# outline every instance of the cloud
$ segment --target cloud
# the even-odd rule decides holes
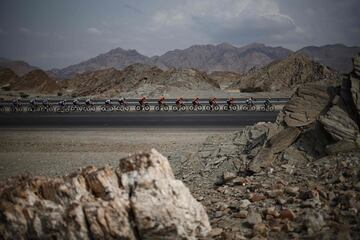
[[[305,39],[306,35],[305,31],[299,26],[295,22],[291,17],[281,12],[279,8],[278,3],[274,0],[224,0],[220,1],[214,0],[200,0],[194,1],[190,0],[186,0],[183,5],[170,9],[161,10],[155,13],[152,18],[152,26],[149,28],[154,31],[164,32],[166,31],[177,32],[182,31],[187,32],[191,31],[195,35],[201,34],[207,38],[210,42],[219,42],[228,41],[237,44],[243,44],[258,41],[272,44],[266,41],[270,38],[274,44],[286,42],[288,37],[294,35],[298,38]]]
[[[102,31],[97,28],[93,27],[91,27],[86,30],[87,32],[88,33],[96,35],[98,35],[102,34]]]
[[[32,33],[31,29],[24,27],[20,27],[19,30],[20,33],[25,34],[31,34]]]
[[[124,7],[130,10],[135,13],[139,14],[143,14],[144,12],[138,8],[135,7],[129,4],[123,4]]]

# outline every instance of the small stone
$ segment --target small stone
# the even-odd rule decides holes
[[[210,236],[215,237],[221,235],[223,233],[223,229],[221,228],[213,228],[210,232]]]
[[[258,223],[253,226],[253,231],[254,235],[261,235],[265,236],[266,235],[266,231],[267,229],[265,224],[263,223]]]
[[[356,183],[354,187],[357,191],[360,191],[360,181]]]
[[[299,191],[299,187],[295,187],[297,186],[293,187],[289,186],[285,188],[285,193],[286,193],[292,196],[296,196],[297,195]]]
[[[276,200],[277,204],[283,205],[286,204],[287,201],[285,199],[281,198],[277,198]]]
[[[264,195],[260,194],[254,194],[250,199],[251,202],[256,202],[265,200],[266,198]]]
[[[271,231],[276,232],[280,232],[281,231],[281,227],[279,226],[273,226],[272,228],[271,226]]]
[[[266,209],[266,214],[274,217],[278,217],[281,215],[276,211],[275,207],[270,207]]]
[[[260,214],[252,211],[253,212],[250,212],[247,218],[247,222],[251,225],[254,225],[262,222],[262,218]]]
[[[238,212],[233,215],[235,218],[239,218],[244,219],[248,216],[248,211],[244,210],[242,210]]]
[[[245,199],[243,200],[241,200],[240,203],[240,208],[247,208],[251,203],[249,200]]]
[[[219,218],[219,217],[223,216],[223,212],[221,211],[216,211],[214,215],[215,218]]]
[[[236,174],[235,174],[231,172],[224,172],[223,174],[223,178],[225,183],[230,181],[236,178]]]
[[[293,221],[295,218],[296,217],[292,210],[291,210],[287,208],[286,208],[282,210],[281,209],[280,216],[283,219],[287,219]]]
[[[279,189],[277,189],[273,190],[267,191],[268,196],[272,198],[275,198],[283,195],[283,190]]]
[[[241,177],[237,177],[233,179],[232,182],[234,185],[244,185],[248,182],[247,181],[245,178]]]

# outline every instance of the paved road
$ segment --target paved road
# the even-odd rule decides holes
[[[188,127],[193,127],[197,128],[206,127],[213,127],[230,128],[251,125],[257,122],[268,121],[275,121],[277,112],[188,112],[104,112],[106,113],[98,112],[94,113],[68,113],[64,114],[52,113],[0,113],[0,128],[7,128],[50,127],[59,128],[84,127],[88,128],[103,127],[145,128]]]

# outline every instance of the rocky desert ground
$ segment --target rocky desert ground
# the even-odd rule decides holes
[[[30,237],[35,238],[104,239],[360,239],[360,154],[359,150],[360,78],[360,56],[354,59],[354,68],[351,74],[343,78],[341,85],[307,85],[299,88],[285,106],[274,123],[260,123],[229,133],[222,133],[208,136],[201,135],[177,149],[158,146],[163,151],[172,150],[167,159],[155,150],[151,150],[121,159],[117,167],[86,167],[63,177],[41,177],[19,176],[0,183],[0,210],[3,222],[0,226],[0,233],[5,239]],[[190,144],[193,148],[188,152],[183,152]]]

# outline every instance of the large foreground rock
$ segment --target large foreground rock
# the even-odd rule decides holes
[[[287,126],[294,127],[299,127],[306,126],[316,121],[321,112],[327,107],[332,100],[333,94],[327,86],[308,85],[299,88],[294,95],[284,107],[284,121]]]
[[[360,55],[358,55],[358,56],[354,58],[353,63],[354,67],[353,71],[350,75],[351,87],[351,92],[353,100],[353,101],[360,116]]]
[[[167,159],[153,149],[150,153],[144,153],[120,160],[120,165],[115,171],[109,167],[98,169],[94,167],[89,167],[77,173],[61,178],[51,179],[43,177],[18,177],[0,185],[0,236],[4,239],[142,239],[195,239],[206,236],[211,230],[206,212],[201,204],[195,200],[182,182],[175,179]]]
[[[358,137],[359,129],[355,121],[350,118],[346,111],[339,106],[335,105],[329,109],[329,111],[325,115],[321,116],[319,120],[326,130],[332,135],[334,139],[339,140],[343,140],[353,142],[355,142]]]

